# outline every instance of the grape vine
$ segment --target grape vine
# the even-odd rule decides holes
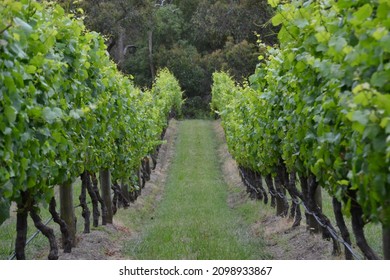
[[[239,163],[256,171],[265,176],[270,175],[277,179],[286,169],[289,177],[297,175],[301,180],[309,182],[308,195],[311,191],[310,184],[319,185],[331,194],[337,202],[344,204],[344,211],[352,216],[353,230],[359,246],[367,258],[378,258],[364,240],[363,225],[368,222],[381,223],[383,228],[384,256],[389,259],[390,197],[390,82],[390,5],[388,1],[353,1],[349,0],[335,1],[305,1],[301,0],[287,1],[270,0],[269,2],[277,11],[271,22],[281,28],[278,35],[280,47],[260,46],[267,51],[262,54],[256,72],[250,78],[250,86],[232,86],[228,76],[222,72],[214,74],[212,107],[220,113],[231,152]],[[303,196],[306,190],[302,187]]]
[[[167,119],[172,108],[179,113],[182,102],[182,94],[178,82],[167,69],[161,70],[151,90],[141,90],[135,87],[130,77],[126,77],[118,71],[116,65],[109,59],[102,35],[86,30],[82,21],[67,13],[58,5],[25,0],[20,1],[7,0],[0,2],[0,192],[0,225],[8,216],[11,202],[16,202],[18,209],[18,228],[25,225],[28,211],[39,226],[39,205],[47,207],[53,198],[55,186],[70,182],[85,172],[94,173],[104,169],[111,171],[113,183],[121,179],[127,182],[133,180],[144,157],[152,153],[161,142],[160,137],[167,125]],[[56,258],[55,252],[51,252],[49,258]],[[21,231],[18,237],[23,239],[25,234]],[[16,257],[24,258],[23,254]]]

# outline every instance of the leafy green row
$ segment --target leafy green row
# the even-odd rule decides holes
[[[278,164],[285,164],[288,170],[306,176],[313,174],[322,187],[341,201],[345,201],[347,211],[352,201],[357,200],[367,220],[382,223],[384,228],[390,228],[390,21],[390,2],[385,0],[368,1],[332,0],[306,1],[302,0],[284,1],[270,0],[269,3],[278,10],[272,20],[273,24],[281,27],[279,35],[280,48],[267,47],[267,51],[250,80],[252,86],[232,86],[232,82],[225,73],[214,73],[213,99],[211,104],[220,112],[230,148],[235,158],[242,164],[264,174],[275,174]]]
[[[160,72],[152,90],[142,91],[134,86],[131,80],[118,71],[115,64],[109,59],[103,39],[98,33],[87,31],[82,21],[64,13],[63,9],[57,5],[41,4],[35,1],[24,0],[20,1],[6,0],[0,3],[0,207],[0,223],[6,217],[11,201],[20,202],[22,192],[28,191],[35,202],[48,202],[53,194],[53,186],[74,179],[85,170],[95,172],[102,168],[109,168],[113,173],[113,179],[128,178],[140,164],[141,158],[151,152],[160,142],[160,136],[167,123],[167,114],[173,107],[180,108],[182,94],[177,80],[166,69]]]

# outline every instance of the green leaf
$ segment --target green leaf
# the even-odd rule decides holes
[[[315,34],[315,37],[319,43],[327,43],[329,41],[331,34],[329,33],[325,30],[321,31]]]
[[[388,70],[389,71],[384,71],[376,72],[372,75],[371,80],[372,85],[376,86],[377,87],[382,87],[386,85],[390,82],[390,71]]]
[[[294,22],[296,26],[302,29],[303,28],[307,26],[308,24],[309,26],[309,21],[306,19],[300,19],[302,18],[295,20]]]
[[[17,113],[16,109],[12,106],[9,106],[5,108],[4,113],[9,122],[9,123],[13,124],[15,122]]]
[[[4,84],[10,93],[15,93],[17,90],[14,80],[10,77],[9,76],[5,76],[4,79]]]
[[[280,3],[280,0],[268,0],[269,5],[274,8]]]
[[[371,5],[367,3],[361,7],[354,13],[353,14],[353,18],[351,21],[352,24],[356,25],[363,24],[371,15],[373,11],[373,9]]]
[[[298,72],[303,72],[306,68],[306,64],[304,62],[300,61],[299,60],[295,66]]]
[[[380,123],[380,127],[383,128],[385,128],[386,127],[389,122],[390,124],[390,117],[386,117],[382,119]]]
[[[337,3],[337,5],[341,8],[348,8],[352,6],[353,6],[354,2],[350,0],[339,0]]]
[[[81,118],[80,114],[82,114],[82,111],[80,110],[72,110],[69,112],[69,116],[72,118],[77,120]]]
[[[5,129],[3,133],[5,134],[3,135],[10,135],[12,133],[12,129],[8,127],[6,128]]]
[[[16,25],[21,27],[23,31],[29,34],[33,31],[33,28],[27,23],[21,19],[17,17],[16,18],[15,16],[14,21],[16,24]]]
[[[369,118],[368,118],[369,116],[362,111],[355,111],[352,116],[352,121],[356,121],[363,125],[363,126],[367,125]]]
[[[63,137],[61,133],[62,132],[56,131],[55,130],[52,134],[53,139],[58,143],[59,143],[61,142]]]
[[[332,37],[329,42],[329,46],[334,48],[337,52],[341,52],[346,45],[347,45],[347,41],[342,37],[340,36],[336,36],[338,37]]]
[[[0,225],[11,216],[9,214],[10,212],[10,205],[11,205],[9,201],[2,197],[1,192],[0,195]]]
[[[347,186],[349,185],[349,181],[344,179],[345,180],[340,180],[336,182],[340,185]]]
[[[51,108],[47,107],[45,107],[42,112],[42,115],[45,120],[50,124],[54,122],[58,119],[62,117],[62,110],[59,108],[55,108],[52,110]]]
[[[283,23],[284,19],[282,15],[283,14],[278,13],[273,17],[272,17],[271,21],[274,26],[277,26]]]
[[[13,189],[13,185],[12,185],[11,181],[8,181],[0,188],[2,193],[0,197],[9,198],[12,196]],[[14,176],[14,175],[15,174],[10,174],[11,177]],[[13,171],[11,172],[13,173]]]
[[[386,28],[382,27],[378,27],[380,28],[377,28],[374,32],[372,36],[377,40],[379,41],[380,40],[384,37],[389,34],[389,32]]]
[[[36,66],[32,65],[28,65],[26,68],[26,72],[30,74],[34,74],[36,72],[37,68]]]

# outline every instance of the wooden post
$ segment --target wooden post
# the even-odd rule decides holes
[[[111,180],[110,171],[107,169],[104,169],[100,170],[100,182],[102,199],[103,199],[107,211],[106,222],[112,224],[113,222],[112,198],[111,195]]]
[[[65,222],[67,226],[72,247],[76,247],[76,221],[74,208],[73,197],[73,190],[72,183],[70,181],[63,183],[60,187],[60,215],[61,219]],[[63,235],[62,237],[63,243],[66,239]],[[67,244],[62,244],[65,246]]]

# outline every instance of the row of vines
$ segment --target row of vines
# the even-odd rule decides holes
[[[59,5],[44,4],[29,0],[16,1],[6,0],[0,2],[0,224],[9,217],[12,201],[17,205],[17,233],[15,249],[17,259],[25,259],[27,220],[29,213],[36,227],[51,241],[49,259],[58,259],[58,247],[52,229],[43,224],[39,215],[39,208],[48,206],[55,222],[60,224],[65,252],[70,252],[75,243],[75,222],[72,192],[72,182],[81,175],[82,185],[80,200],[85,220],[85,232],[89,231],[89,211],[86,201],[86,192],[90,195],[93,207],[93,225],[98,226],[100,214],[103,224],[112,222],[112,215],[119,203],[125,206],[135,198],[141,186],[140,179],[147,179],[150,172],[147,156],[156,154],[171,111],[179,113],[182,102],[182,92],[176,79],[166,70],[160,70],[151,90],[141,90],[133,85],[131,78],[121,74],[108,56],[103,38],[97,33],[88,31],[81,20],[65,13]],[[60,194],[61,216],[56,211],[55,192]],[[99,172],[101,191],[97,186]]]
[[[260,62],[248,85],[238,86],[226,73],[215,73],[212,94],[212,107],[221,117],[230,151],[238,163],[245,182],[255,190],[254,195],[268,202],[268,196],[262,184],[262,178],[266,182],[272,201],[277,207],[277,214],[285,216],[291,199],[291,216],[295,218],[294,226],[299,225],[301,220],[300,204],[304,206],[310,228],[321,230],[325,236],[332,238],[334,242],[334,254],[339,251],[338,239],[345,245],[345,257],[349,259],[356,257],[351,249],[351,237],[345,222],[345,217],[350,217],[356,242],[366,259],[379,259],[378,254],[370,247],[365,238],[364,227],[367,223],[378,223],[382,225],[384,259],[390,259],[390,11],[390,2],[386,0],[338,0],[321,0],[317,1],[299,0],[286,1],[268,0],[277,11],[271,22],[280,28],[278,36],[281,45],[272,47],[260,43]],[[338,231],[321,211],[320,189],[327,191],[333,197],[333,205]],[[341,232],[342,239],[337,236],[336,232]]]

